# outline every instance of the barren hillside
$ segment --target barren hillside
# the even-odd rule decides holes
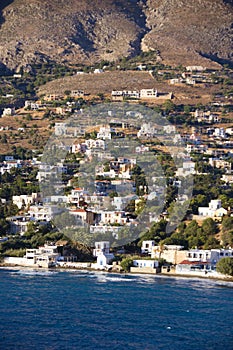
[[[158,50],[158,58],[171,64],[206,63],[205,57],[218,61],[232,62],[232,39],[233,5],[232,1],[216,0],[143,0],[139,1],[135,0],[51,0],[1,0],[0,9],[0,63],[12,69],[17,69],[22,66],[30,68],[33,63],[53,61],[66,64],[84,63],[88,64],[102,60],[115,60],[121,57],[134,55],[141,50]]]

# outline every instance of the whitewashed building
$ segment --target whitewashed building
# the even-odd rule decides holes
[[[227,215],[227,210],[223,208],[222,209],[222,205],[221,200],[217,199],[218,200],[211,200],[208,207],[199,207],[198,210],[198,215],[206,217],[212,217],[210,218],[217,217],[222,217],[225,215]]]
[[[22,209],[23,206],[27,207],[27,206],[32,204],[39,203],[42,199],[40,193],[33,193],[30,195],[24,195],[12,196],[12,200],[13,204],[18,205],[16,206],[20,209]]]
[[[114,258],[114,254],[110,253],[110,242],[108,241],[101,241],[99,242],[95,242],[95,248],[93,251],[93,256],[97,257],[97,262],[94,264],[92,264],[92,267],[96,269],[104,269],[109,266],[109,265]]]
[[[147,240],[142,242],[141,253],[144,254],[151,254],[152,252],[152,250],[155,245],[155,241],[153,240]]]

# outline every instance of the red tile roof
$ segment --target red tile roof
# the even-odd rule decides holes
[[[203,264],[207,264],[207,262],[199,261],[195,261],[184,260],[178,264],[187,265],[192,265]]]

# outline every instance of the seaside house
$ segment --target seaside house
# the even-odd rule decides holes
[[[60,255],[57,250],[57,246],[55,245],[49,245],[45,244],[45,245],[40,247],[37,249],[28,249],[27,248],[25,257],[29,263],[30,260],[34,265],[36,265],[40,267],[51,267],[56,266],[57,261],[60,256]]]
[[[130,269],[130,272],[135,273],[158,273],[159,263],[157,260],[147,259],[135,259],[137,260],[133,260],[133,265]]]
[[[217,262],[222,258],[227,257],[233,257],[233,249],[229,248],[230,249],[217,249],[205,250],[199,249],[181,250],[179,255],[179,259],[172,263],[177,266],[171,267],[164,266],[162,270],[165,273],[175,273],[181,275],[193,275],[209,277],[210,276],[217,276],[216,267]],[[167,261],[171,262],[168,257]],[[164,255],[161,256],[164,258]]]
[[[98,242],[95,242],[95,248],[93,251],[93,256],[96,257],[97,257],[97,263],[93,264],[92,265],[93,268],[98,269],[104,269],[109,266],[109,265],[114,258],[114,254],[110,253],[110,242],[108,241],[102,241]]]
[[[26,252],[25,256],[23,258],[17,257],[8,257],[4,258],[4,262],[10,264],[18,265],[20,266],[24,266],[39,267],[48,268],[56,266],[58,259],[59,261],[60,255],[57,250],[57,246],[56,245],[52,245],[44,244],[46,245],[40,247],[37,249],[27,249]]]

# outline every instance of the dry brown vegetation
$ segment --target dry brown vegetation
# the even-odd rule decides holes
[[[112,90],[135,90],[145,88],[154,88],[163,93],[169,92],[173,92],[174,96],[174,102],[179,103],[190,104],[207,103],[211,101],[214,93],[218,91],[219,86],[212,85],[207,87],[203,84],[197,87],[193,86],[179,86],[169,85],[168,81],[160,82],[156,81],[151,74],[147,72],[133,71],[110,71],[98,74],[93,74],[76,75],[59,79],[49,82],[43,86],[41,86],[38,92],[39,95],[48,94],[63,94],[65,90],[75,90],[80,89],[91,95],[95,95],[102,93],[110,97]],[[163,100],[156,100],[155,103],[160,104],[164,102]]]

